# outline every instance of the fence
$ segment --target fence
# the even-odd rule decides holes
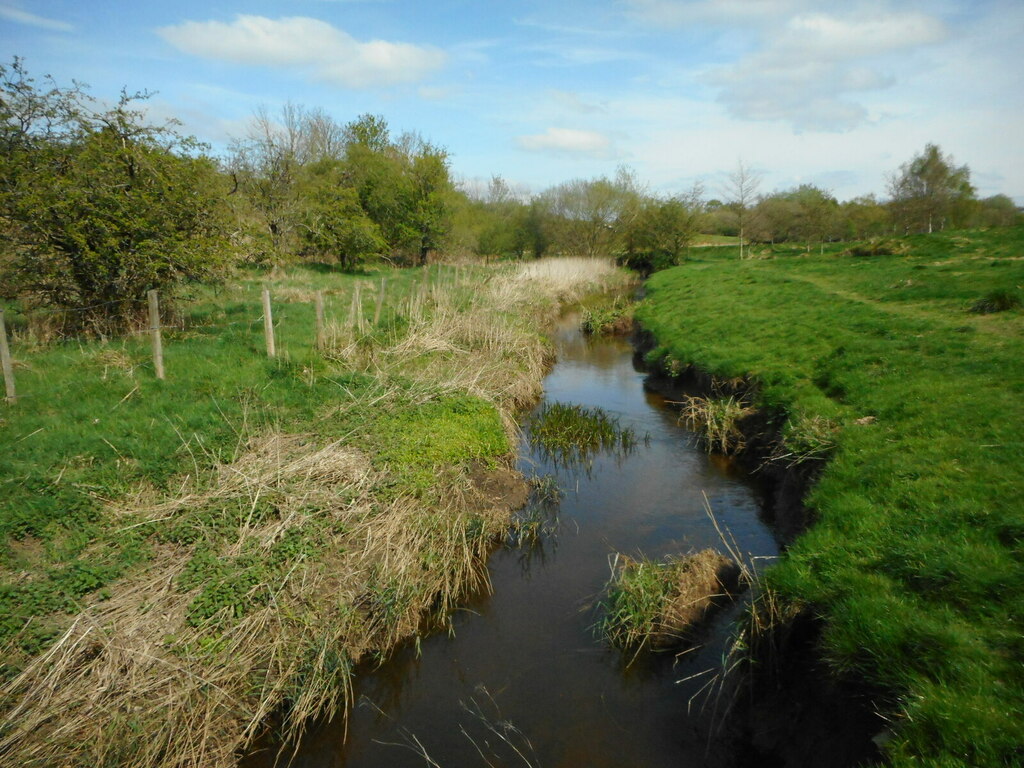
[[[368,310],[372,307],[372,327],[379,327],[388,291],[388,278],[382,277],[377,285],[376,296],[370,308],[366,305],[363,282],[356,282],[352,288],[352,295],[348,313],[348,327],[359,333],[365,333],[370,323],[367,318]],[[155,378],[162,380],[168,377],[164,356],[164,340],[162,331],[170,327],[162,324],[160,297],[158,290],[150,290],[144,299],[136,300],[148,306],[148,327],[129,335],[149,334],[153,367]],[[0,361],[4,381],[6,402],[12,405],[25,394],[18,395],[15,377],[15,362],[12,357],[4,309],[0,308]],[[261,293],[262,325],[267,358],[274,359],[278,354],[274,317],[274,302],[270,287],[263,287]],[[327,341],[328,330],[325,318],[324,289],[315,290],[312,301],[315,314],[315,329],[312,344],[316,349],[323,349]],[[427,293],[437,284],[432,282],[428,271],[424,271],[422,280],[412,287],[408,296],[409,310],[422,309]],[[454,267],[444,281],[453,286],[461,284],[461,269]],[[45,311],[51,313],[94,310],[102,305],[87,306]],[[109,302],[123,305],[127,302]]]

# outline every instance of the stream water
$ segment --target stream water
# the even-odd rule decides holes
[[[634,349],[623,339],[588,339],[571,316],[555,330],[557,363],[545,380],[545,401],[600,406],[642,438],[629,455],[598,455],[589,467],[557,467],[531,448],[527,435],[520,450],[520,468],[525,475],[554,476],[563,494],[554,530],[535,549],[499,549],[489,561],[493,592],[475,598],[452,618],[453,630],[401,648],[381,667],[362,669],[356,680],[355,706],[348,719],[313,726],[292,765],[312,767],[497,766],[733,766],[743,762],[727,741],[710,737],[720,706],[705,688],[719,668],[730,628],[727,611],[703,634],[701,647],[678,658],[674,653],[643,654],[632,660],[602,645],[593,632],[595,602],[610,574],[610,558],[616,552],[655,558],[710,547],[722,549],[720,537],[704,509],[705,493],[721,527],[729,530],[742,550],[754,557],[772,557],[779,551],[772,533],[760,518],[757,484],[726,461],[703,453],[662,397],[644,388],[645,373],[634,366]]]

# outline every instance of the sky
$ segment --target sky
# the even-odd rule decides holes
[[[1024,0],[603,0],[431,0],[0,0],[0,63],[21,56],[32,76],[52,75],[61,85],[85,82],[94,96],[114,100],[123,88],[155,92],[148,104],[154,119],[172,116],[182,121],[184,130],[222,152],[261,107],[274,116],[287,103],[322,109],[343,124],[365,113],[383,115],[394,132],[413,131],[448,150],[454,175],[472,191],[496,174],[527,194],[567,180],[612,175],[625,164],[656,194],[677,194],[700,182],[709,197],[725,197],[725,179],[741,162],[761,175],[761,193],[813,183],[844,200],[870,192],[885,197],[887,177],[931,142],[970,168],[979,195],[1007,194],[1024,205]]]

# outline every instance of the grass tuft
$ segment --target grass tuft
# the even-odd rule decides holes
[[[529,421],[529,435],[531,443],[557,463],[564,465],[586,463],[601,451],[628,453],[634,449],[637,443],[636,433],[632,428],[621,426],[616,418],[601,408],[555,402],[544,404]]]
[[[637,651],[645,647],[663,649],[678,645],[718,607],[729,600],[741,589],[741,566],[734,561],[710,548],[694,554],[661,562],[645,559],[636,560],[617,553],[612,561],[612,575],[599,606],[602,616],[597,625],[597,632],[613,647]]]
[[[997,289],[989,292],[971,304],[969,311],[976,314],[989,314],[1007,311],[1018,308],[1022,305],[1021,297],[1016,291],[1005,289]]]

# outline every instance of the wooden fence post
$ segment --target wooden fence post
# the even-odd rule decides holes
[[[155,371],[157,379],[163,380],[165,375],[162,346],[161,328],[158,298],[158,292],[155,288],[147,292],[152,349]]]
[[[12,405],[17,398],[15,386],[12,361],[9,349],[6,329],[4,317],[4,310],[0,309],[0,364],[2,368],[5,385],[6,401]]]
[[[315,346],[321,349],[324,345],[324,309],[323,290],[317,290],[315,296],[316,322],[316,333]]]
[[[268,357],[272,358],[276,357],[276,353],[273,324],[271,309],[270,292],[268,288],[264,288],[262,292],[262,298],[264,314],[264,325]]]
[[[382,277],[376,303],[373,322],[374,327],[378,326],[382,310],[385,294],[387,279]]]

